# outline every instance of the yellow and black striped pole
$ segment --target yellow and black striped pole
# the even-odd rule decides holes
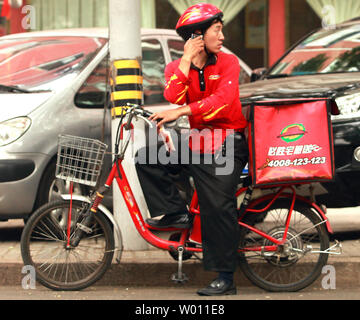
[[[141,69],[142,52],[141,47],[141,0],[109,0],[109,44],[111,76],[111,86],[112,118],[111,125],[112,147],[118,139],[117,134],[120,122],[120,118],[123,110],[127,107],[127,103],[131,103],[142,104],[143,86],[143,81]],[[121,226],[123,245],[124,250],[147,250],[149,246],[136,230],[130,214],[125,214],[129,211],[123,196],[119,188],[113,188],[113,207],[114,217],[117,223]],[[134,121],[133,139],[131,147],[126,150],[122,164],[128,180],[134,194],[141,213],[147,214],[147,206],[142,194],[142,190],[138,181],[134,158],[134,153],[145,143],[143,138],[145,130],[145,125],[143,121]]]
[[[140,64],[138,60],[121,59],[119,60],[113,61],[112,66],[111,91],[112,111],[112,117],[115,118],[121,116],[123,108],[127,108],[127,103],[142,105],[143,85],[143,79]]]

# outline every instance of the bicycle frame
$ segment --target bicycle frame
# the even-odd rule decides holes
[[[105,184],[106,189],[110,187],[115,179],[127,206],[129,213],[136,228],[142,238],[152,245],[158,248],[170,251],[178,250],[180,247],[184,247],[191,230],[189,229],[165,228],[159,229],[149,226],[144,220],[134,196],[122,165],[122,159],[118,159],[113,165]],[[285,226],[284,237],[280,240],[274,238],[262,231],[242,222],[240,217],[238,222],[240,226],[247,228],[273,243],[275,245],[239,249],[239,251],[276,251],[279,245],[285,244],[290,221],[295,203],[297,198],[311,205],[318,213],[327,227],[329,232],[333,232],[322,210],[315,204],[305,198],[297,196],[294,186],[290,185],[286,185],[281,187],[275,194],[270,194],[251,202],[244,212],[257,214],[265,211],[280,197],[286,197],[291,199],[291,203]],[[176,241],[166,240],[159,237],[152,233],[151,230],[166,231],[177,231],[181,233],[180,240]],[[198,203],[198,198],[195,190],[190,206],[189,211],[193,214],[200,214]],[[198,247],[185,247],[188,252],[202,252],[202,249]],[[253,209],[258,203],[268,200],[267,205],[261,209]],[[98,194],[99,199],[94,201],[93,210],[97,209],[96,205],[100,203],[102,196]],[[246,186],[237,190],[236,197],[246,191]],[[287,189],[291,189],[291,193],[283,192]]]
[[[194,230],[190,229],[164,228],[155,228],[148,225],[144,220],[132,191],[125,172],[123,168],[122,163],[129,140],[132,135],[132,130],[130,130],[127,139],[124,139],[123,132],[126,124],[122,124],[120,128],[120,141],[125,140],[125,146],[115,160],[105,184],[104,189],[97,193],[92,206],[91,211],[95,212],[103,197],[101,192],[109,188],[115,179],[118,185],[127,207],[132,220],[137,230],[143,239],[152,245],[158,248],[170,251],[175,251],[182,250]],[[279,197],[286,197],[291,199],[291,203],[285,225],[285,229],[282,239],[277,239],[260,230],[241,221],[242,217],[238,219],[239,225],[246,228],[273,243],[273,245],[239,249],[239,251],[277,251],[279,246],[285,244],[292,214],[296,199],[305,202],[315,210],[331,234],[332,231],[323,211],[314,203],[305,198],[298,196],[293,185],[278,186],[279,190],[274,194],[267,195],[249,203],[244,212],[256,214],[266,211]],[[151,230],[164,231],[176,231],[180,233],[180,241],[166,240],[157,236],[151,232]],[[190,206],[189,212],[195,216],[200,214],[197,194],[195,189]],[[190,252],[202,252],[202,247],[187,246],[186,250]],[[254,209],[254,207],[265,200],[269,201],[263,209]],[[237,197],[248,189],[243,187],[236,192]],[[126,130],[133,129],[130,119],[129,121]],[[291,193],[284,193],[285,189],[290,189]],[[200,230],[196,230],[197,234],[201,234]],[[193,229],[196,229],[194,224]]]
[[[115,179],[118,185],[126,204],[133,222],[137,230],[140,234],[146,241],[152,245],[161,249],[168,250],[177,250],[179,246],[184,246],[189,230],[182,230],[180,242],[165,240],[153,234],[150,230],[149,225],[146,224],[143,218],[130,186],[124,170],[122,166],[122,159],[118,159],[118,164],[114,163],[105,184],[106,187],[110,187]],[[169,228],[160,230],[164,231],[169,231],[180,230],[175,228]]]
[[[111,264],[116,253],[115,259],[119,264],[123,248],[120,229],[111,212],[101,204],[105,193],[115,180],[119,188],[134,225],[141,237],[154,247],[169,251],[172,258],[178,261],[178,270],[170,279],[180,284],[188,279],[182,271],[182,263],[193,256],[200,259],[196,253],[202,252],[201,225],[201,217],[198,195],[195,190],[188,210],[194,217],[192,226],[188,228],[155,228],[146,223],[135,198],[123,166],[123,161],[127,147],[133,134],[132,119],[137,116],[148,116],[141,109],[134,107],[128,111],[129,119],[126,124],[122,124],[123,115],[118,126],[115,142],[115,160],[105,183],[88,197],[70,194],[62,196],[65,201],[56,201],[40,208],[30,219],[22,236],[22,256],[26,264],[33,264],[39,271],[39,281],[48,287],[57,290],[63,287],[67,290],[82,289],[92,284],[100,278]],[[238,216],[234,223],[238,222],[242,247],[238,248],[240,266],[245,275],[257,285],[267,290],[283,291],[288,290],[298,290],[312,283],[321,271],[321,267],[327,263],[328,254],[341,254],[341,246],[338,242],[330,248],[328,233],[332,231],[323,211],[315,203],[296,194],[297,186],[292,184],[264,187],[260,190],[268,189],[273,192],[251,201],[253,185],[238,188],[236,198],[244,193],[244,199],[237,210]],[[80,180],[95,186],[99,176],[106,145],[102,143],[88,149],[93,153],[82,159],[81,163],[61,177],[71,182]],[[70,151],[85,150],[84,143],[94,143],[99,141],[66,135],[59,145],[68,147],[66,154]],[[309,264],[309,273],[303,274],[302,269],[299,279],[292,276],[293,266],[308,253],[315,253],[314,257],[310,259],[318,262]],[[96,163],[97,174],[96,179],[81,180],[77,174],[84,168],[88,168],[86,161],[93,159],[93,155],[100,156],[101,161]],[[89,256],[93,257],[97,267],[89,268],[88,272],[78,272],[78,268],[84,268],[82,263],[91,263]],[[271,267],[270,272],[265,277],[256,271],[259,261],[263,261],[266,272]],[[159,237],[155,231],[172,232],[169,240]],[[91,238],[102,246],[95,245],[96,254],[91,255]],[[43,238],[44,249],[38,252],[36,242]],[[170,143],[171,137],[163,135],[164,144]],[[59,224],[59,217],[66,220],[67,225]],[[127,136],[124,140],[123,130],[129,131]],[[267,277],[278,272],[273,280]],[[255,265],[247,260],[256,258]],[[244,232],[250,230],[255,236]],[[78,157],[73,156],[73,161],[78,161]],[[307,225],[302,222],[305,216]],[[44,233],[44,226],[49,232]],[[242,183],[248,183],[246,178]],[[110,227],[113,223],[113,233]],[[67,143],[70,138],[72,143]],[[54,247],[56,252],[52,253]],[[46,261],[42,259],[47,256]]]

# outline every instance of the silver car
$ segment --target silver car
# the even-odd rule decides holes
[[[54,177],[57,149],[57,138],[60,133],[64,133],[110,141],[109,108],[104,108],[108,100],[109,85],[107,80],[109,63],[108,46],[108,29],[66,29],[9,35],[0,38],[0,219],[26,218],[35,208],[69,191],[66,183]],[[144,79],[144,106],[153,111],[170,107],[162,95],[164,87],[164,69],[166,64],[182,55],[184,42],[174,31],[158,29],[142,29],[142,68]],[[242,68],[240,83],[249,82],[251,71],[247,65],[239,59]],[[79,185],[75,187],[75,193],[81,193],[83,187]]]

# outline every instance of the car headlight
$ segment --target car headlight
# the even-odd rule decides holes
[[[356,161],[360,162],[360,147],[357,147],[354,151],[354,157]]]
[[[0,146],[3,146],[11,143],[15,141],[21,137],[29,128],[31,124],[31,120],[27,117],[17,117],[19,118],[14,118],[0,123]]]

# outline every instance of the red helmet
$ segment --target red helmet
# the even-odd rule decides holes
[[[214,20],[218,20],[222,22],[223,12],[215,6],[211,4],[204,3],[200,3],[190,7],[182,14],[177,23],[176,28],[177,33],[182,37],[185,41],[189,39],[192,33],[197,30],[201,30],[203,34],[211,25]]]

